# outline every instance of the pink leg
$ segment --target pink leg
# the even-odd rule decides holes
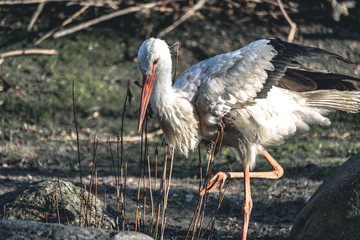
[[[243,223],[242,236],[242,240],[246,240],[249,222],[251,212],[253,204],[251,196],[250,183],[250,178],[257,178],[278,179],[283,175],[284,171],[280,164],[278,164],[272,156],[264,149],[263,155],[268,162],[272,166],[273,170],[268,172],[249,172],[249,166],[245,166],[243,172],[218,172],[213,178],[209,180],[208,184],[201,190],[200,195],[204,195],[206,192],[210,192],[216,188],[220,184],[223,186],[227,178],[244,178],[245,195],[245,199],[242,208],[244,219]]]
[[[251,212],[253,204],[251,196],[250,181],[249,166],[246,166],[244,169],[244,179],[245,197],[244,202],[242,207],[243,215],[243,221],[242,236],[242,240],[246,240],[247,236],[248,229],[250,217]]]
[[[283,175],[284,171],[280,164],[278,164],[274,158],[265,150],[264,149],[263,154],[263,155],[270,165],[272,166],[273,170],[268,172],[249,172],[250,179],[251,178],[257,178],[276,179],[280,178]],[[209,180],[208,184],[201,190],[200,195],[204,195],[206,192],[210,192],[216,188],[219,184],[220,182],[221,186],[223,186],[227,178],[244,178],[244,172],[217,172],[219,173],[215,174],[213,178]]]

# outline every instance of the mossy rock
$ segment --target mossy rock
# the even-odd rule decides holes
[[[351,240],[359,239],[360,233],[360,152],[347,161],[332,174],[319,188],[314,194],[299,215],[293,227],[291,234],[290,239],[299,240],[315,239],[320,240],[344,239]]]
[[[99,227],[112,230],[115,229],[115,223],[116,213],[111,207],[107,206],[98,198],[93,195],[90,196],[90,204],[88,204],[88,192],[84,191],[83,197],[81,188],[76,186],[69,182],[63,181],[58,181],[42,180],[29,183],[18,189],[0,196],[0,219],[7,220],[26,220],[53,223],[61,223],[76,226]],[[80,216],[81,214],[81,224],[79,224]],[[82,204],[80,199],[83,199]]]

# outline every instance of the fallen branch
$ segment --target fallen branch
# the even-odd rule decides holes
[[[84,29],[101,22],[109,20],[113,18],[117,17],[131,13],[140,11],[144,9],[148,9],[152,8],[157,5],[158,5],[163,2],[152,2],[150,3],[144,4],[137,6],[131,7],[117,11],[114,12],[100,17],[80,24],[70,28],[66,29],[65,29],[54,34],[54,38],[58,38]]]
[[[69,24],[76,18],[86,11],[86,10],[91,6],[87,5],[83,7],[79,10],[80,11],[75,12],[71,17],[64,21],[61,25],[61,27],[63,27]]]
[[[285,18],[291,27],[290,31],[288,35],[287,41],[289,42],[293,42],[295,35],[295,34],[297,30],[297,24],[291,20],[284,8],[283,4],[281,0],[277,0],[279,6],[281,11],[283,14]]]
[[[173,30],[177,27],[192,15],[202,7],[207,1],[208,0],[200,0],[185,14],[179,19],[176,21],[171,25],[166,28],[159,33],[158,36],[160,38],[164,36],[166,34]]]
[[[91,5],[86,5],[72,15],[71,17],[64,21],[63,22],[60,26],[61,27],[63,27],[69,24],[76,18],[86,11],[90,6]],[[40,43],[54,34],[59,28],[60,27],[56,27],[44,35],[37,41],[36,40],[35,45],[39,45]]]
[[[31,20],[27,28],[27,31],[30,31],[34,25],[39,16],[43,9],[45,5],[45,1],[40,3],[39,4],[36,10],[33,15]]]
[[[52,34],[58,30],[58,28],[55,28],[53,29],[47,33],[43,35],[40,39],[35,42],[35,46],[39,45],[41,42],[48,38],[52,35],[54,35]]]
[[[24,50],[16,50],[7,52],[0,54],[0,59],[7,57],[15,56],[26,55],[40,54],[51,55],[56,55],[57,53],[57,51],[53,49],[28,49]]]

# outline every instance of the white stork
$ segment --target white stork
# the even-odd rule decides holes
[[[308,130],[310,124],[330,125],[330,121],[325,115],[338,109],[353,113],[358,112],[360,107],[360,93],[350,80],[360,81],[356,78],[307,68],[296,61],[298,56],[315,57],[325,54],[348,63],[352,62],[336,54],[320,49],[286,42],[272,38],[256,41],[238,50],[213,57],[188,68],[172,86],[172,62],[170,50],[165,41],[151,37],[141,45],[138,54],[138,63],[143,76],[143,80],[138,130],[140,131],[149,101],[153,111],[158,118],[168,143],[185,155],[196,148],[199,141],[204,138],[213,142],[218,135],[219,127],[223,132],[223,145],[235,148],[238,152],[244,167],[243,172],[220,172],[213,177],[202,193],[213,189],[227,178],[244,178],[245,192],[245,200],[242,208],[244,215],[242,238],[246,239],[248,226],[252,205],[250,182],[250,177],[276,179],[282,176],[284,170],[263,147],[279,144],[299,130]],[[270,172],[249,172],[255,165],[257,154],[262,154],[274,169]]]

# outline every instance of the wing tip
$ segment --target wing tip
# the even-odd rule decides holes
[[[352,61],[337,54],[325,50],[317,47],[312,47],[294,43],[287,42],[275,37],[271,37],[266,39],[269,40],[268,44],[272,45],[276,51],[283,51],[287,49],[290,49],[295,51],[297,56],[314,57],[316,57],[320,55],[327,55],[335,58],[349,64],[354,64]],[[293,57],[296,58],[296,56]]]

